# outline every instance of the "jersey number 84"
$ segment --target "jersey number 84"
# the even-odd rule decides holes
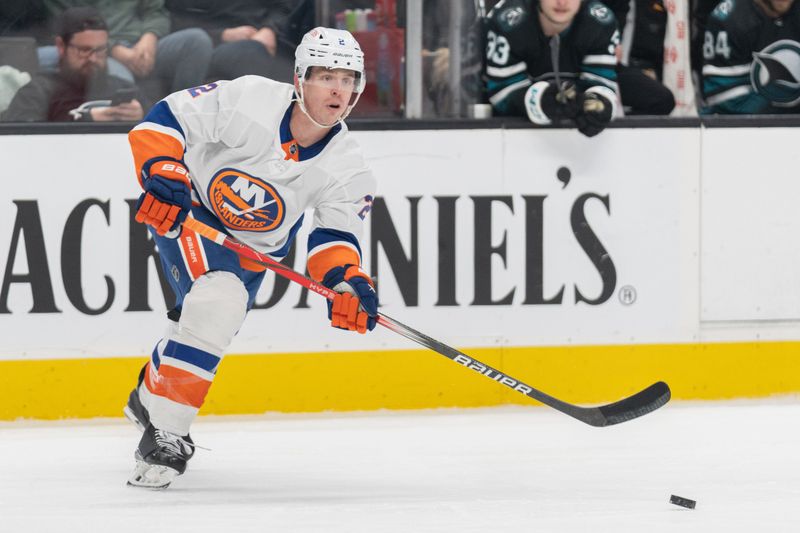
[[[704,36],[703,53],[705,59],[710,60],[714,58],[715,54],[725,58],[726,59],[730,59],[731,50],[728,41],[727,31],[720,31],[716,37],[716,43],[714,36],[710,31],[706,31]]]

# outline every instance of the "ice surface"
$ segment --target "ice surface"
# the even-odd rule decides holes
[[[193,428],[194,440],[212,451],[198,450],[187,471],[167,491],[157,492],[125,486],[139,433],[122,419],[49,423],[21,422],[0,424],[0,532],[281,532],[638,532],[780,532],[800,530],[800,401],[672,404],[641,419],[613,427],[593,428],[542,407],[219,418],[200,418]],[[695,511],[667,503],[671,493],[698,501]]]

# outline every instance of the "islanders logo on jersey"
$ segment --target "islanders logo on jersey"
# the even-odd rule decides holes
[[[266,232],[274,230],[281,225],[285,217],[285,203],[273,186],[263,180],[236,169],[228,168],[218,171],[210,181],[207,193],[209,201],[214,212],[222,223],[228,228],[239,231]]]
[[[800,43],[792,40],[779,40],[765,47],[762,51],[753,53],[750,75],[751,82],[756,92],[779,107],[791,107],[800,102]]]

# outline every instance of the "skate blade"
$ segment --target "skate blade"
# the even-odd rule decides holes
[[[154,490],[165,490],[179,474],[177,470],[166,466],[158,465],[151,465],[142,461],[138,461],[133,474],[128,481],[126,485],[146,488]]]
[[[123,413],[129,421],[135,425],[140,432],[144,432],[146,428],[127,405],[123,408]]]

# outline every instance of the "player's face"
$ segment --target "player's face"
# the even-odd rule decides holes
[[[108,33],[103,30],[86,30],[74,34],[68,43],[64,43],[61,39],[57,39],[57,44],[61,61],[61,66],[67,73],[83,78],[88,78],[106,67],[108,39]]]
[[[356,76],[354,71],[345,69],[328,69],[320,67],[312,67],[311,73],[303,85],[303,95],[305,107],[314,120],[322,124],[335,124],[345,112],[355,90]]]
[[[581,0],[540,0],[540,8],[543,15],[553,24],[562,25],[570,23],[577,13],[581,4]]]

